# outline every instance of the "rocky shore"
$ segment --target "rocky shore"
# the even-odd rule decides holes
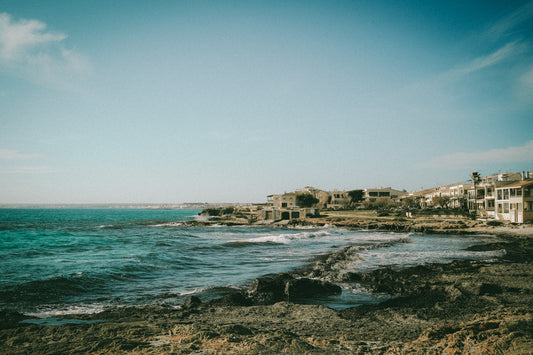
[[[461,231],[465,233],[494,232],[494,241],[471,248],[478,250],[505,250],[500,260],[491,263],[459,261],[448,264],[429,264],[403,269],[384,268],[364,273],[346,271],[346,266],[358,260],[358,248],[348,246],[310,261],[306,266],[290,273],[267,275],[257,278],[245,289],[236,291],[216,300],[204,302],[193,296],[178,308],[161,306],[112,308],[98,314],[64,316],[74,322],[58,321],[58,325],[34,324],[18,313],[4,309],[0,315],[0,353],[12,354],[93,353],[174,354],[283,353],[301,354],[326,353],[372,353],[381,354],[426,353],[440,354],[483,353],[527,354],[533,352],[533,236],[527,228],[497,227],[483,226],[483,222],[463,221]],[[306,299],[338,294],[340,282],[356,284],[367,291],[391,295],[386,301],[377,304],[354,307],[338,311],[322,306],[305,304]],[[405,225],[414,221],[352,221],[350,227],[370,229],[369,225],[388,230],[390,224]],[[452,221],[442,220],[441,226],[462,224]],[[442,232],[457,233],[455,228],[442,228]],[[331,217],[314,223],[333,223]],[[337,220],[338,225],[346,226],[347,220]],[[438,223],[431,220],[420,223]]]
[[[260,219],[261,209],[260,205],[255,207],[230,207],[207,209],[202,211],[198,220],[187,222],[186,225],[195,226],[223,225],[227,226],[250,225],[266,225],[296,227],[309,226],[332,226],[357,230],[374,230],[381,231],[427,233],[464,234],[533,235],[533,224],[516,224],[487,220],[474,220],[461,215],[438,214],[438,209],[435,215],[415,215],[411,217],[389,216],[391,215],[381,216],[375,210],[365,211],[322,211],[320,217],[290,220],[264,220]]]

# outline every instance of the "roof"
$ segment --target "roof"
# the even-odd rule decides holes
[[[497,188],[509,188],[522,187],[530,185],[533,185],[533,180],[530,179],[528,180],[517,182],[513,182],[507,185],[505,185]]]

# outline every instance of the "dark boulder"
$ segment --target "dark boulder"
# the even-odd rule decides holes
[[[11,310],[7,309],[3,309],[1,310],[0,311],[0,329],[4,329],[13,328],[17,326],[18,326],[19,322],[25,319],[30,318],[18,312]]]
[[[198,297],[194,296],[190,296],[190,297],[186,299],[184,303],[181,305],[182,309],[186,309],[187,310],[196,308],[201,305],[202,301]]]
[[[220,298],[210,301],[209,304],[215,306],[250,306],[253,304],[251,299],[250,299],[244,294],[240,292],[233,292],[235,293],[230,293]]]
[[[482,283],[479,288],[478,294],[481,295],[489,295],[500,294],[504,291],[503,290],[499,285],[490,283]]]
[[[254,304],[272,304],[278,302],[287,300],[287,296],[285,292],[287,282],[294,278],[290,275],[285,273],[283,274],[278,274],[266,275],[262,277],[254,279],[248,289],[248,296]]]
[[[331,283],[324,281],[312,279],[304,278],[296,279],[287,281],[285,292],[287,296],[290,301],[307,298],[327,296],[340,294],[342,291],[341,287]]]
[[[337,285],[324,281],[306,278],[296,278],[289,274],[283,274],[267,275],[254,280],[248,289],[248,299],[254,304],[271,304],[282,301],[293,301],[301,299],[326,296],[340,294],[342,290]]]

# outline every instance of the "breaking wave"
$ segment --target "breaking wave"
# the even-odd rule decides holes
[[[240,248],[253,245],[277,245],[288,244],[295,241],[301,241],[308,240],[316,238],[323,238],[333,236],[332,232],[323,230],[314,231],[310,231],[295,233],[291,233],[271,234],[263,236],[236,240],[232,240],[223,244],[224,246],[229,247]]]

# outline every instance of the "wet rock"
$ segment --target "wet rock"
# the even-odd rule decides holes
[[[252,300],[254,304],[271,304],[282,301],[287,300],[287,296],[285,290],[287,282],[294,278],[288,274],[273,274],[254,279],[248,289],[248,297]]]
[[[18,312],[12,310],[4,309],[0,311],[0,329],[7,329],[16,327],[20,321],[29,318]]]
[[[182,309],[188,310],[197,308],[199,306],[203,303],[202,302],[198,297],[194,296],[190,296],[190,297],[186,299],[186,300],[182,305]]]
[[[287,295],[289,300],[294,300],[313,297],[319,297],[323,296],[336,295],[341,293],[342,291],[341,287],[325,281],[311,279],[305,278],[299,279],[294,279],[287,282],[285,292]]]
[[[267,275],[263,277],[254,279],[248,290],[248,299],[255,304],[271,304],[282,301],[294,301],[300,299],[325,296],[338,294],[342,291],[340,287],[327,281],[305,278],[295,278],[293,275],[286,274]]]
[[[240,292],[236,292],[232,293],[226,295],[221,298],[213,300],[209,302],[210,305],[221,306],[251,306],[254,302],[244,294]]]

